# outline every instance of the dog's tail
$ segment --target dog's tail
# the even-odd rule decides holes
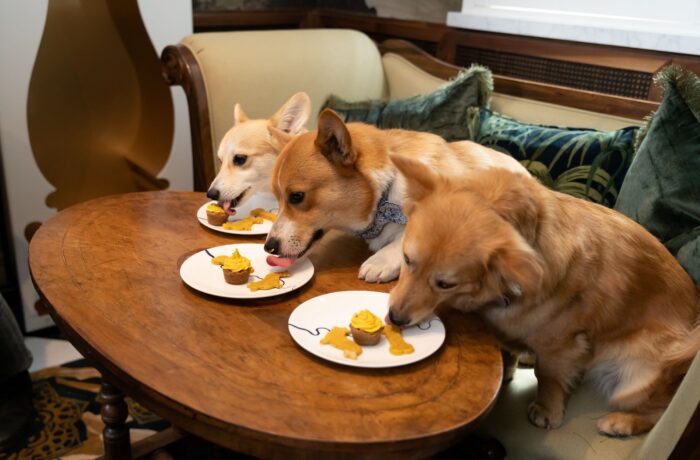
[[[696,323],[694,327],[687,335],[685,340],[677,347],[669,351],[664,355],[667,361],[672,364],[690,361],[700,350],[700,285],[695,288],[697,293],[696,312],[697,314]]]

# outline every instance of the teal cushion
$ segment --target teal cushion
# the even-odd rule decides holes
[[[544,184],[555,190],[611,207],[615,204],[617,196],[632,159],[634,151],[634,137],[639,127],[630,127],[608,132],[578,128],[567,128],[523,123],[483,108],[470,108],[469,113],[469,127],[471,138],[478,143],[510,155],[521,162],[528,170]]]
[[[673,65],[663,70],[655,79],[665,87],[664,100],[649,122],[628,176],[624,183],[615,209],[634,219],[662,241],[696,282],[700,283],[700,77]]]
[[[321,109],[330,108],[337,112],[345,122],[362,122],[371,124],[384,129],[397,128],[418,131],[430,132],[441,136],[448,141],[452,141],[468,139],[467,120],[467,109],[471,106],[487,107],[490,102],[493,86],[491,71],[483,67],[475,65],[462,71],[456,78],[430,94],[415,96],[407,99],[386,101],[374,100],[355,102],[348,102],[331,95]]]

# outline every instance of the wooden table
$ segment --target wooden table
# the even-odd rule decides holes
[[[180,279],[178,267],[187,256],[204,248],[235,242],[263,242],[262,238],[235,238],[201,227],[194,214],[207,199],[200,193],[164,191],[111,196],[73,206],[45,222],[30,243],[29,262],[34,283],[57,325],[81,353],[92,360],[104,376],[105,457],[120,458],[131,456],[122,391],[183,430],[239,452],[266,458],[289,458],[316,455],[335,457],[418,458],[428,456],[453,444],[489,410],[501,385],[502,361],[496,342],[477,318],[450,311],[440,312],[448,333],[441,351],[420,363],[386,370],[356,369],[319,360],[296,345],[288,332],[287,319],[299,303],[324,293],[343,290],[388,291],[393,284],[371,285],[357,279],[357,268],[368,253],[363,241],[330,232],[309,256],[317,270],[311,282],[296,292],[262,301],[233,301],[203,295],[187,287]]]

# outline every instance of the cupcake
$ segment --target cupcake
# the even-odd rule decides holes
[[[239,285],[247,283],[249,277],[253,270],[249,259],[240,255],[237,248],[231,257],[227,257],[223,260],[222,267],[225,281],[230,284]]]
[[[359,345],[367,346],[372,345],[376,345],[380,340],[381,336],[381,332],[384,326],[383,321],[368,310],[365,309],[355,314],[352,318],[350,324],[350,328],[354,341]]]
[[[206,209],[207,220],[210,225],[219,226],[223,225],[228,220],[228,216],[222,207],[215,203],[210,203]]]

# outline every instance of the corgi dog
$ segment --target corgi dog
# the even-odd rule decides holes
[[[218,202],[230,216],[235,214],[235,207],[242,204],[255,193],[269,191],[270,178],[274,162],[285,143],[294,136],[306,131],[305,127],[311,112],[311,101],[306,93],[300,92],[295,94],[274,114],[268,119],[250,119],[244,112],[239,103],[234,106],[234,125],[224,136],[219,146],[217,154],[221,164],[220,170],[208,189],[207,197]],[[267,128],[275,128],[276,136],[271,136]]]
[[[334,111],[325,108],[318,117],[317,130],[302,134],[288,141],[275,163],[271,186],[280,204],[279,214],[268,235],[264,248],[269,253],[268,264],[280,266],[288,266],[305,254],[326,231],[333,229],[354,233],[367,241],[370,249],[375,253],[362,264],[358,276],[368,282],[385,282],[395,279],[399,273],[401,261],[400,240],[406,219],[399,209],[405,198],[404,181],[388,158],[391,153],[398,153],[418,159],[438,171],[454,172],[495,167],[507,168],[524,175],[530,174],[514,158],[468,141],[449,143],[437,135],[396,129],[384,130],[362,123],[344,123]],[[272,127],[271,134],[286,143],[287,135]]]
[[[405,208],[408,222],[402,244],[402,266],[398,283],[390,293],[388,321],[404,326],[418,323],[441,305],[479,314],[493,330],[504,347],[513,351],[530,350],[536,354],[535,372],[538,382],[536,398],[527,409],[530,422],[542,428],[556,428],[563,423],[566,397],[584,371],[600,387],[614,410],[598,420],[598,431],[609,436],[629,436],[649,431],[662,415],[700,346],[700,298],[697,286],[667,249],[640,225],[611,209],[547,189],[533,178],[498,169],[473,172],[458,180],[441,176],[415,160],[393,155],[392,161],[406,178],[408,199]]]

